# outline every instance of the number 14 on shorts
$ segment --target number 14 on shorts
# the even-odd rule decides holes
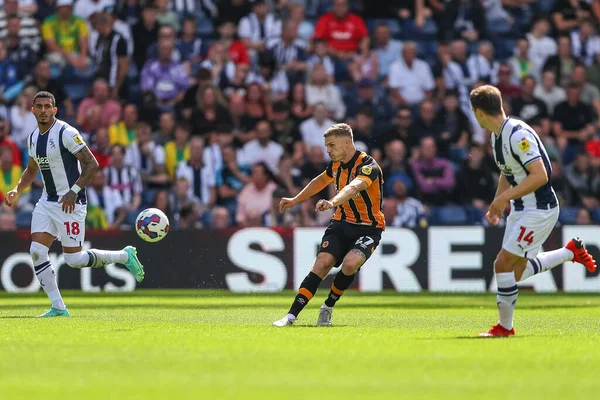
[[[526,227],[521,226],[520,229],[520,233],[517,239],[517,242],[521,242],[523,241],[530,245],[533,243],[534,239],[533,234],[535,233],[532,231],[527,231]]]

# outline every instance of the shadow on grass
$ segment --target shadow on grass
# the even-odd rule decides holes
[[[178,309],[187,310],[205,310],[266,309],[278,309],[282,308],[282,304],[271,304],[247,302],[248,303],[229,303],[223,302],[216,304],[159,304],[155,303],[115,304],[78,302],[73,304],[73,308],[82,309],[163,309],[174,310]],[[341,304],[339,308],[350,309],[389,309],[410,310],[463,309],[479,309],[496,308],[494,303],[486,304],[439,304],[423,302],[424,303],[412,302],[408,303],[396,302],[382,302],[374,304]],[[600,305],[588,304],[575,305],[571,304],[549,304],[545,305],[527,305],[519,306],[520,310],[574,309],[597,308]],[[25,304],[3,304],[2,309],[13,309],[39,307]]]
[[[32,319],[37,318],[36,316],[0,316],[0,319]]]

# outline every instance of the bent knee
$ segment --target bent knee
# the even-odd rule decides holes
[[[88,266],[89,257],[86,252],[81,251],[76,253],[63,253],[64,260],[70,267],[75,268],[83,268]]]
[[[30,249],[30,254],[34,265],[38,265],[44,262],[49,261],[49,248],[42,244],[37,242],[31,242]]]
[[[494,262],[494,271],[497,273],[510,272],[514,271],[515,267],[522,259],[522,257],[517,256],[510,253],[502,249],[498,254]]]
[[[366,261],[367,257],[361,250],[353,249],[345,256],[343,261],[341,270],[347,275],[351,275],[357,272],[360,268]]]
[[[322,278],[326,276],[336,263],[336,259],[331,253],[322,252],[318,254],[314,264],[311,270],[316,274]]]

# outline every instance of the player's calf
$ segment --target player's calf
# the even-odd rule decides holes
[[[30,249],[30,253],[33,263],[35,274],[45,292],[52,303],[52,308],[58,310],[67,310],[57,285],[55,273],[49,259],[49,248],[41,243],[35,241],[31,243]]]
[[[128,255],[124,250],[115,251],[111,251],[92,249],[85,251],[81,251],[70,253],[65,252],[63,255],[66,263],[73,268],[92,268],[103,267],[112,263],[119,263],[124,264],[128,259]]]

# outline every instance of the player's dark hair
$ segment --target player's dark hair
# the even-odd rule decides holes
[[[348,124],[344,123],[337,123],[328,128],[323,135],[326,138],[331,136],[338,137],[346,137],[353,138],[353,134],[352,129]]]
[[[37,93],[36,93],[33,99],[33,104],[35,104],[36,100],[41,98],[45,98],[50,99],[53,107],[57,106],[56,105],[56,101],[54,95],[49,92],[45,91],[41,91]]]
[[[502,103],[502,97],[500,92],[496,87],[489,85],[484,85],[470,91],[470,101],[473,108],[483,111],[486,114],[490,116],[496,116],[501,115],[503,110]]]

